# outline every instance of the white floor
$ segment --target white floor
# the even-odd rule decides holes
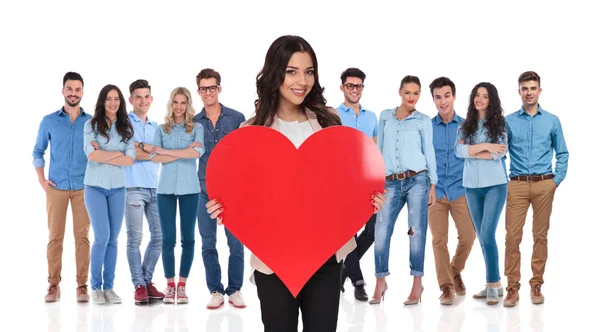
[[[458,297],[455,306],[440,306],[438,299],[439,295],[429,232],[427,246],[423,301],[420,305],[407,307],[402,304],[408,294],[412,281],[408,273],[408,240],[403,229],[407,224],[404,210],[396,226],[397,231],[392,239],[389,285],[386,301],[381,305],[371,305],[354,300],[350,283],[345,286],[351,291],[342,295],[337,331],[512,331],[600,331],[594,323],[597,314],[592,296],[597,297],[594,276],[598,274],[593,252],[586,251],[575,238],[562,235],[568,232],[568,224],[555,223],[551,229],[550,242],[551,246],[543,290],[547,302],[542,305],[532,305],[529,300],[529,287],[527,282],[530,277],[529,258],[531,253],[530,218],[527,224],[522,246],[523,258],[522,272],[524,284],[519,305],[514,308],[504,308],[500,305],[490,306],[470,296],[484,287],[485,269],[479,243],[475,243],[463,275],[467,290],[467,297]],[[92,304],[78,304],[75,300],[75,272],[71,226],[67,226],[64,245],[62,295],[60,302],[47,304],[43,301],[46,288],[46,245],[45,214],[43,210],[28,211],[29,216],[39,221],[29,246],[23,246],[20,236],[7,236],[3,242],[3,264],[0,276],[5,296],[0,313],[0,331],[20,330],[57,332],[134,331],[218,331],[240,332],[262,331],[259,306],[254,285],[247,281],[249,276],[249,252],[246,251],[245,282],[242,290],[248,302],[247,309],[236,309],[229,305],[211,312],[204,307],[209,295],[205,284],[199,234],[196,235],[196,256],[188,284],[189,305],[170,305],[158,304],[139,306],[133,303],[133,291],[125,252],[126,236],[124,225],[120,238],[115,290],[124,300],[123,304],[99,306]],[[373,249],[371,248],[361,262],[369,296],[373,293],[374,277]],[[226,241],[222,228],[218,236],[218,246],[224,277],[227,272]],[[504,261],[504,224],[502,216],[497,235],[500,254],[501,274]],[[155,273],[155,282],[161,290],[166,284],[160,260]],[[451,227],[449,248],[454,248],[456,241],[455,229]],[[554,218],[566,220],[566,212],[557,207]],[[20,276],[5,271],[28,271]],[[9,249],[21,248],[18,254],[13,254]],[[89,237],[93,242],[93,231]],[[504,275],[501,283],[506,284]]]

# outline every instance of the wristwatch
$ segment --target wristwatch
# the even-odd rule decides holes
[[[139,148],[143,151],[145,152],[144,147],[145,147],[143,142],[140,142],[138,146],[138,148]]]

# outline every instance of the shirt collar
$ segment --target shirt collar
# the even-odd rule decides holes
[[[57,111],[57,114],[63,116],[63,115],[67,115],[67,114],[64,109],[64,105],[62,108],[61,106],[61,109]],[[81,108],[80,106],[80,115],[87,115],[87,114],[82,106]]]
[[[537,113],[533,116],[540,114],[538,115],[542,115],[545,111],[538,102],[538,108]],[[519,109],[519,114],[520,116],[524,114],[528,115],[525,110],[524,107],[521,107],[520,111]]]
[[[434,117],[436,124],[436,125],[440,125],[443,121],[439,113]],[[454,115],[451,121],[449,122],[454,122],[458,123],[459,121],[458,116],[456,112],[457,111],[454,111]]]
[[[231,113],[229,109],[220,103],[219,104],[221,107],[221,112],[220,116],[226,116],[231,115]],[[199,117],[202,118],[207,118],[205,108],[203,107],[199,114]]]
[[[353,109],[347,106],[343,103],[339,106],[339,109],[346,112],[353,111]],[[361,104],[359,104],[359,113],[365,111]]]

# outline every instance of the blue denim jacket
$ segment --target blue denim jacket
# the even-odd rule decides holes
[[[109,129],[109,140],[91,128],[91,119],[85,123],[83,140],[85,153],[88,157],[95,149],[90,142],[97,142],[99,150],[112,152],[116,151],[123,152],[126,156],[130,156],[135,160],[136,155],[133,138],[126,142],[122,142],[122,138],[118,133],[116,129],[116,120]],[[88,160],[84,181],[85,185],[101,187],[108,190],[125,187],[125,175],[124,166],[118,166],[105,163],[101,163]]]
[[[72,124],[69,117],[64,111],[64,108],[45,116],[42,120],[40,124],[33,152],[33,164],[35,168],[44,167],[45,163],[44,155],[50,143],[50,163],[48,175],[48,179],[57,185],[54,189],[63,190],[82,190],[84,185],[83,182],[88,160],[83,148],[83,136],[84,126],[87,120],[91,119],[91,115],[87,114],[82,107],[79,115]]]
[[[181,195],[192,194],[201,192],[200,186],[197,174],[197,163],[198,157],[194,158],[180,159],[167,163],[163,163],[161,169],[157,193],[160,194],[168,194]],[[165,131],[164,125],[160,125],[156,131],[152,145],[171,150],[185,149],[189,147],[192,142],[199,142],[202,146],[193,148],[202,156],[205,150],[204,143],[204,131],[202,125],[196,123],[192,133],[187,133],[184,126],[184,122],[173,126],[170,134]],[[153,153],[150,158],[154,158],[157,155]]]
[[[430,183],[436,185],[438,181],[437,174],[435,153],[433,144],[432,123],[430,117],[415,110],[412,114],[405,119],[399,120],[395,116],[396,109],[386,109],[381,113],[379,123],[378,141],[377,143],[383,155],[386,171],[386,176],[410,170],[415,171],[420,171],[427,168],[430,180]]]
[[[508,183],[508,178],[506,172],[505,155],[499,156],[492,154],[492,160],[475,158],[474,156],[469,155],[468,148],[470,144],[460,144],[459,140],[465,140],[462,129],[463,122],[458,130],[455,148],[456,157],[465,158],[463,177],[463,186],[466,188],[481,188]],[[473,140],[472,145],[491,142],[487,130],[483,125],[486,121],[481,119],[478,123],[478,128]],[[503,133],[503,138],[497,143],[507,145],[507,134],[505,129]]]
[[[532,117],[522,108],[506,117],[508,129],[508,149],[510,156],[510,176],[527,175],[540,175],[553,173],[552,166],[553,152],[555,152],[556,161],[553,179],[558,186],[563,181],[566,176],[567,171],[569,154],[559,118],[555,115],[543,109],[539,106],[536,114]]]

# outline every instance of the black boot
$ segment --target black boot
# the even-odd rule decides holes
[[[362,284],[360,285],[355,286],[354,291],[354,295],[356,300],[361,301],[367,301],[368,299],[368,297],[364,287],[366,285]]]

